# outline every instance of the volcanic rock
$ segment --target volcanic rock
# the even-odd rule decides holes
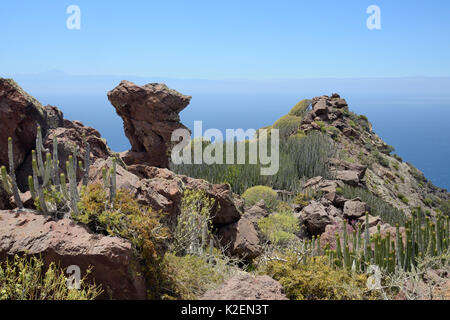
[[[344,212],[344,217],[347,218],[353,219],[358,218],[362,216],[367,212],[369,211],[369,209],[368,205],[364,202],[363,202],[358,198],[355,199],[346,201],[344,205],[344,209],[343,214]]]
[[[54,107],[44,107],[35,99],[28,94],[17,84],[11,79],[6,79],[0,78],[0,150],[5,151],[0,153],[0,165],[4,165],[8,168],[8,138],[12,137],[13,141],[14,159],[14,167],[17,168],[22,165],[27,155],[35,146],[37,127],[41,126],[43,136],[47,134],[48,129],[53,128],[62,122],[62,113]]]
[[[138,164],[144,164],[168,169],[170,153],[174,144],[171,140],[172,132],[177,129],[188,129],[180,123],[179,114],[190,102],[191,97],[183,95],[174,90],[170,89],[164,84],[153,83],[142,86],[140,86],[128,81],[122,81],[118,86],[108,93],[108,99],[115,108],[117,113],[123,120],[125,133],[131,144],[131,150],[127,153],[123,155],[123,159],[127,165]]]
[[[261,246],[260,248],[258,233],[250,219],[245,215],[237,222],[220,228],[218,232],[222,247],[228,248],[228,250],[231,255],[240,257],[246,260],[250,260],[258,257],[261,253]]]
[[[49,217],[37,214],[31,211],[16,213],[9,211],[0,211],[0,259],[3,260],[8,256],[19,254],[40,255],[46,264],[54,262],[64,268],[73,265],[79,266],[83,277],[89,267],[93,267],[91,276],[95,279],[96,284],[101,284],[104,292],[100,298],[127,299],[146,299],[146,284],[139,271],[139,265],[134,259],[132,246],[130,242],[120,238],[91,234],[85,227],[75,224],[72,220],[63,219],[56,222]]]
[[[198,299],[200,300],[288,300],[280,283],[266,275],[262,276],[253,276],[247,273],[246,274],[235,276],[228,280],[217,289],[208,291]]]

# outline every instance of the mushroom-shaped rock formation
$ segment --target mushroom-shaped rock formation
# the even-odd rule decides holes
[[[115,108],[117,113],[123,120],[125,133],[131,144],[131,150],[121,155],[126,165],[141,164],[163,168],[169,168],[170,153],[173,146],[171,139],[172,132],[177,129],[184,129],[188,130],[184,125],[180,123],[179,114],[189,103],[191,98],[167,87],[165,84],[153,83],[140,86],[128,81],[122,81],[119,85],[108,93],[108,99]]]

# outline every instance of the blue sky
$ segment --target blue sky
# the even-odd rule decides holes
[[[450,0],[419,1],[382,0],[328,1],[236,1],[232,0],[224,1],[163,1],[141,0],[121,1],[49,0],[31,1],[2,1],[0,9],[0,27],[2,34],[0,57],[0,74],[35,73],[58,69],[72,74],[154,76],[182,78],[223,79],[260,79],[283,78],[445,76],[450,76]],[[73,3],[81,8],[81,30],[66,29],[67,7]],[[374,4],[381,8],[381,30],[366,29],[367,7]]]

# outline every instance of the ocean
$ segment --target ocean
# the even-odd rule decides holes
[[[375,132],[387,143],[395,147],[395,152],[424,172],[425,176],[438,186],[450,190],[450,132],[448,123],[450,119],[450,103],[437,102],[430,98],[405,98],[400,96],[384,95],[371,96],[356,94],[344,95],[352,111],[367,116],[372,124]],[[192,130],[194,121],[199,120],[203,121],[203,130],[210,128],[217,128],[225,134],[225,129],[250,128],[256,129],[273,123],[280,117],[289,112],[290,108],[301,99],[315,96],[310,93],[288,93],[284,92],[266,93],[231,93],[217,92],[209,93],[197,92],[193,97],[189,106],[180,113],[181,121]],[[65,118],[80,121],[99,130],[103,137],[107,139],[109,145],[115,152],[129,149],[130,145],[123,131],[122,121],[116,114],[114,109],[107,99],[105,92],[81,94],[68,93],[63,95],[57,92],[44,94],[36,93],[35,97],[44,104],[57,105],[64,113]]]

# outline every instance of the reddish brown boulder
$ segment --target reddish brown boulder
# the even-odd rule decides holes
[[[191,97],[183,95],[174,90],[170,89],[164,84],[153,83],[142,86],[140,86],[128,81],[122,81],[118,86],[108,93],[108,99],[115,108],[117,113],[123,120],[125,133],[131,144],[131,150],[122,157],[127,165],[138,164],[144,164],[164,168],[169,168],[169,159],[173,144],[171,141],[172,132],[177,129],[188,129],[179,122],[179,113],[189,104]]]
[[[367,211],[368,213],[369,209],[368,205],[364,202],[363,202],[358,198],[355,199],[346,201],[344,205],[344,211],[343,209],[344,216],[345,218],[352,219],[356,219],[363,216]]]
[[[100,297],[106,299],[111,298],[116,299],[146,299],[146,288],[145,281],[140,274],[139,265],[134,259],[132,246],[130,242],[119,238],[92,234],[85,228],[68,219],[53,221],[51,218],[36,214],[31,211],[16,213],[9,211],[0,211],[0,259],[17,254],[41,255],[46,264],[54,262],[65,268],[71,265],[79,266],[83,276],[89,266],[93,267],[92,276],[97,284],[101,284],[105,293]]]
[[[150,206],[155,210],[167,213],[167,221],[171,225],[175,222],[180,212],[180,206],[183,193],[185,189],[194,190],[203,190],[212,198],[216,200],[212,210],[213,222],[215,226],[221,226],[236,222],[240,219],[243,211],[243,202],[241,198],[232,193],[228,184],[212,184],[204,180],[178,175],[167,169],[139,165],[127,166],[128,171],[119,165],[117,165],[117,188],[126,188],[131,190],[141,204]],[[91,166],[90,175],[90,183],[102,183],[102,168],[110,168],[112,164],[110,160],[105,160],[99,159]]]
[[[98,159],[106,159],[113,154],[107,145],[105,140],[101,138],[100,133],[95,129],[84,125],[78,121],[63,120],[63,126],[48,130],[48,135],[43,137],[43,141],[44,148],[53,154],[53,136],[56,135],[57,141],[58,156],[60,172],[67,175],[66,168],[66,162],[73,153],[74,148],[78,146],[78,155],[76,161],[82,161],[84,164],[84,159],[86,151],[86,146],[83,141],[83,136],[90,145],[90,161],[92,165]],[[23,164],[17,171],[16,174],[19,187],[22,191],[28,190],[28,176],[32,176],[31,155],[29,152]],[[77,169],[77,179],[81,179],[82,175],[81,171]]]
[[[83,161],[86,153],[86,146],[83,141],[83,136],[90,145],[90,160],[92,165],[97,159],[108,159],[112,154],[104,139],[102,139],[100,133],[95,129],[84,125],[78,121],[74,121],[64,120],[64,127],[57,128],[50,131],[48,136],[43,146],[53,152],[53,136],[56,135],[57,140],[58,156],[60,163],[60,167],[64,173],[66,171],[65,164],[69,157],[72,153],[74,148],[78,147],[78,154],[77,161]],[[80,177],[80,171],[78,171]]]
[[[312,112],[314,117],[325,118],[328,113],[329,110],[326,103],[326,100],[322,99],[321,99],[316,102],[313,102],[312,105]]]
[[[352,171],[356,172],[359,179],[361,180],[364,178],[367,168],[367,166],[362,165],[354,163],[347,162],[339,159],[334,158],[330,158],[329,161],[330,169],[333,171]]]
[[[350,171],[348,170],[344,171],[336,171],[335,179],[340,180],[345,183],[352,186],[360,186],[360,180],[356,171]]]
[[[235,276],[228,280],[218,288],[207,292],[198,299],[200,300],[288,300],[280,283],[266,275],[262,276],[253,276],[246,273],[246,274]]]
[[[333,223],[333,219],[327,212],[325,207],[320,203],[316,201],[312,201],[309,205],[302,209],[301,213],[295,214],[300,220],[300,225],[303,224],[305,225],[310,235],[318,235],[322,234],[325,230],[326,226]]]
[[[262,218],[266,217],[271,214],[265,203],[264,199],[262,199],[256,203],[245,211],[245,215],[251,220],[254,222],[256,222]]]
[[[4,165],[8,167],[8,137],[13,137],[14,159],[14,165],[16,169],[23,163],[27,155],[35,145],[37,127],[40,125],[44,136],[48,129],[59,124],[61,120],[62,116],[61,112],[54,107],[44,107],[35,99],[28,94],[16,83],[11,79],[6,79],[0,78],[0,154],[0,165]]]
[[[177,207],[181,200],[182,193],[184,189],[195,190],[203,190],[216,201],[212,209],[214,218],[213,223],[217,226],[233,223],[239,220],[243,211],[244,205],[243,200],[232,192],[228,184],[212,184],[205,180],[193,178],[176,174],[169,170],[155,167],[151,167],[143,165],[128,166],[128,170],[146,181],[146,186],[167,198]]]
[[[250,219],[245,215],[237,222],[220,228],[218,233],[221,241],[221,245],[226,248],[231,255],[240,257],[246,260],[250,260],[258,257],[261,253],[261,246],[260,248],[258,233]]]
[[[382,223],[382,221],[380,217],[379,216],[375,216],[369,215],[368,220],[368,227],[369,229]],[[365,229],[366,225],[366,219],[365,215],[362,215],[358,220],[361,224],[362,229]]]

